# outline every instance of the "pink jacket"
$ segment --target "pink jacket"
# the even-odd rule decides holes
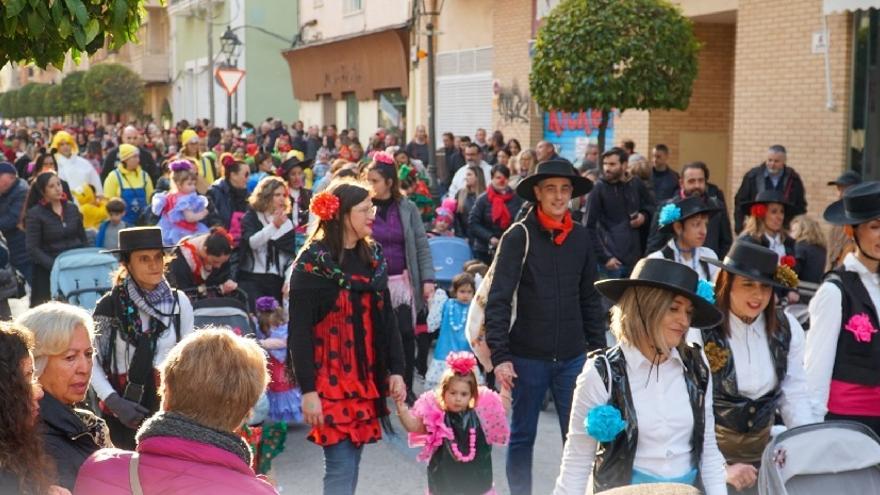
[[[140,455],[139,466],[139,477],[145,495],[175,494],[202,495],[262,494],[277,494],[276,490],[265,480],[257,476],[249,466],[232,453],[208,444],[175,437],[153,437],[143,440],[136,449]],[[75,495],[128,495],[132,493],[129,481],[129,462],[132,452],[115,449],[102,449],[91,455],[82,466],[79,472],[74,491]]]

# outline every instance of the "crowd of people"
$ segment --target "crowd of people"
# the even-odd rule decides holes
[[[379,129],[362,145],[356,131],[268,120],[256,127],[247,123],[224,131],[204,121],[168,128],[84,124],[78,127],[9,125],[0,163],[0,318],[13,318],[8,300],[29,294],[29,310],[0,325],[0,399],[8,406],[0,416],[0,491],[32,494],[151,493],[277,493],[270,461],[283,450],[289,423],[309,424],[308,439],[324,450],[324,494],[355,494],[363,448],[390,432],[393,412],[427,467],[427,489],[436,495],[493,493],[492,446],[506,445],[507,486],[512,494],[529,494],[540,412],[551,396],[564,448],[554,494],[579,494],[641,483],[675,482],[694,486],[709,494],[754,493],[763,450],[780,429],[837,419],[858,421],[880,434],[880,281],[880,185],[849,171],[830,183],[841,195],[821,216],[834,227],[827,236],[815,215],[808,214],[803,182],[779,144],[767,147],[766,160],[744,175],[731,207],[702,162],[672,165],[668,146],[657,144],[646,159],[629,139],[604,152],[591,144],[576,165],[559,156],[551,143],[542,140],[532,149],[479,128],[473,138],[445,133],[437,157],[430,157],[427,130],[419,125],[405,146],[396,132]],[[49,273],[60,254],[81,247],[98,247],[119,259],[111,287],[91,311],[54,300]],[[194,301],[219,296],[240,297],[255,321],[256,334],[229,328],[194,328]],[[460,237],[473,254],[449,286],[438,287],[430,243],[435,237]]]

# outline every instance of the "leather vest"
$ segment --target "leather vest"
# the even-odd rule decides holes
[[[728,356],[723,366],[713,373],[713,397],[715,420],[717,424],[740,433],[745,433],[761,431],[772,424],[781,394],[781,384],[787,372],[787,361],[791,338],[791,332],[788,320],[782,309],[776,308],[777,332],[767,331],[767,339],[777,378],[777,383],[774,389],[758,399],[751,399],[740,394],[738,389],[732,351],[721,327],[701,330],[705,348],[713,344]]]
[[[633,467],[638,441],[638,421],[629,385],[624,354],[619,345],[612,348],[599,350],[590,353],[589,358],[604,354],[611,369],[609,405],[613,405],[619,410],[627,424],[625,429],[612,442],[598,442],[593,468],[594,494],[617,487],[630,485],[632,481]],[[705,401],[709,378],[709,371],[702,358],[699,346],[685,346],[680,347],[680,355],[685,367],[683,373],[693,415],[693,430],[691,438],[692,454],[692,465],[698,469],[697,488],[702,486],[699,471],[702,454],[705,420]],[[603,359],[595,359],[595,366],[604,383],[609,386],[608,370]]]
[[[880,336],[874,334],[869,342],[859,342],[853,333],[845,328],[852,317],[859,314],[866,314],[874,328],[879,328],[877,311],[858,273],[846,270],[841,267],[829,273],[826,280],[839,288],[842,295],[841,326],[837,343],[835,362],[832,375],[833,379],[849,383],[870,386],[880,385]]]

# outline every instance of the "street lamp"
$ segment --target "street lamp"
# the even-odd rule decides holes
[[[221,47],[220,50],[225,57],[225,63],[226,67],[231,67],[235,68],[242,49],[243,44],[228,25],[226,30],[220,38]],[[232,126],[232,95],[228,93],[227,100],[227,125]]]

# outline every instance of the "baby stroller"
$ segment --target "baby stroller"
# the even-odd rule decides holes
[[[111,276],[118,266],[118,260],[111,254],[100,252],[100,248],[78,248],[66,251],[57,256],[50,274],[50,283],[51,293],[54,299],[83,307],[90,311],[94,309],[100,297],[113,287]]]
[[[759,495],[813,495],[837,493],[859,494],[880,493],[880,438],[869,428],[863,424],[849,421],[830,421],[793,428],[780,434],[773,439],[764,450],[758,481]]]
[[[466,239],[455,237],[436,237],[428,239],[428,241],[434,265],[435,275],[435,282],[443,288],[449,288],[453,277],[460,273],[465,262],[473,258],[471,250]]]
[[[238,334],[244,336],[255,335],[255,329],[251,320],[248,315],[246,298],[233,296],[212,297],[193,300],[194,327],[197,329],[209,326],[228,327]]]

